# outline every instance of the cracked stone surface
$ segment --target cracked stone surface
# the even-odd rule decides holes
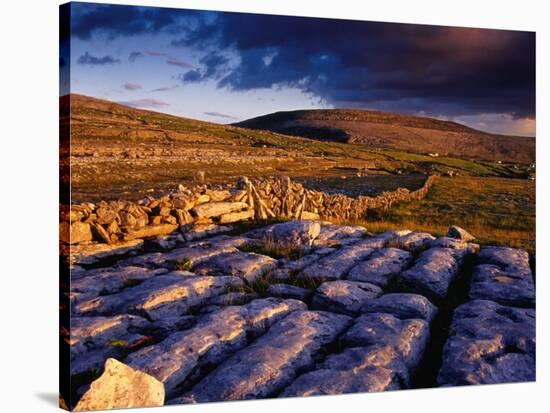
[[[443,350],[443,364],[438,376],[438,384],[443,385],[488,384],[528,381],[535,381],[535,313],[534,309],[526,309],[503,306],[489,300],[473,300],[457,308],[455,312],[451,326],[450,337]]]
[[[382,291],[379,287],[373,284],[351,281],[334,281],[323,283],[316,291],[312,301],[313,308],[344,314],[353,315],[358,314],[365,303],[366,302],[381,295]]]
[[[104,381],[92,400],[105,400],[118,391],[113,382],[105,381],[106,360],[115,360],[126,383],[161,384],[165,404],[380,391],[420,387],[418,377],[433,386],[531,381],[535,379],[535,283],[527,252],[513,248],[480,246],[463,237],[437,237],[407,230],[391,231],[371,236],[364,227],[335,225],[320,221],[299,221],[272,225],[233,235],[218,235],[227,228],[212,223],[165,237],[100,245],[77,245],[70,259],[71,282],[65,293],[72,322],[61,333],[70,355],[70,373],[82,396],[92,387],[92,376]],[[141,397],[128,390],[128,403],[141,403]],[[280,246],[293,247],[289,254]],[[223,204],[216,207],[238,208]]]
[[[410,371],[414,371],[418,366],[424,354],[429,337],[429,325],[426,321],[419,319],[410,319],[402,320],[390,314],[378,313],[363,315],[356,319],[355,323],[343,338],[345,344],[351,347],[366,347],[372,345],[386,345],[390,346],[402,357],[403,361]]]
[[[349,322],[349,317],[325,312],[299,311],[290,315],[273,326],[268,333],[261,337],[254,343],[225,362],[192,389],[188,396],[193,400],[197,402],[227,400],[239,400],[269,397],[290,384],[299,371],[314,364],[314,358],[321,350],[322,346],[327,345],[335,341],[337,337],[347,326]]]
[[[302,375],[283,391],[280,397],[298,397],[318,395],[330,395],[361,392],[377,392],[402,389],[411,386],[408,372],[400,357],[391,346],[378,346],[352,348],[346,349],[342,353],[329,356],[319,369]]]
[[[160,380],[164,384],[167,394],[173,393],[177,385],[181,384],[193,370],[202,365],[220,362],[237,350],[246,346],[247,342],[247,333],[257,334],[266,329],[275,321],[294,311],[305,309],[305,304],[294,300],[282,301],[274,299],[267,299],[254,301],[241,307],[232,306],[206,316],[192,329],[174,334],[158,344],[143,349],[129,356],[127,360],[130,366],[144,371]]]
[[[533,278],[529,264],[529,257],[524,251],[508,248],[497,249],[493,248],[485,248],[480,251],[479,260],[480,264],[474,268],[469,296],[472,299],[488,299],[501,304],[522,307],[535,308],[535,288]]]
[[[447,248],[431,248],[421,253],[419,257],[411,268],[403,272],[400,276],[400,282],[409,290],[424,294],[430,298],[438,300],[446,299],[451,282],[457,277],[459,270],[459,264],[455,258],[454,250]]]
[[[351,269],[347,277],[348,280],[359,281],[375,284],[383,288],[388,286],[392,282],[394,278],[408,267],[413,260],[413,256],[410,252],[394,248],[381,248],[373,253],[369,259],[360,263]]]
[[[322,258],[316,262],[308,266],[302,270],[298,277],[306,279],[312,279],[335,280],[341,279],[355,264],[362,260],[366,259],[369,255],[373,253],[373,249],[369,247],[360,241],[356,243],[342,248]]]
[[[405,319],[416,318],[426,320],[429,324],[433,321],[438,311],[437,307],[430,302],[427,298],[419,294],[400,293],[385,294],[375,299],[368,300],[362,307],[360,313],[389,313],[401,319]]]
[[[213,258],[197,266],[194,270],[199,273],[212,274],[224,274],[241,278],[250,284],[257,278],[261,276],[268,270],[275,268],[276,264],[276,260],[268,256],[254,253],[246,253],[238,251],[236,252],[219,254]]]

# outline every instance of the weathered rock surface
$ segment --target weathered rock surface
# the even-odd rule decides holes
[[[409,291],[425,294],[429,299],[442,300],[446,298],[451,282],[457,277],[459,270],[459,265],[452,250],[447,248],[432,248],[422,252],[411,268],[402,273],[399,278],[399,282],[403,284]]]
[[[437,381],[441,385],[492,384],[535,380],[535,311],[531,309],[525,309],[503,306],[488,300],[474,300],[462,305],[455,310],[450,332],[450,336],[443,349],[443,363]]]
[[[70,256],[70,260],[72,263],[85,265],[94,264],[106,259],[127,254],[130,252],[134,252],[139,250],[142,248],[144,241],[139,239],[113,244],[103,244],[77,245],[71,247]]]
[[[393,238],[389,244],[390,246],[394,246],[398,248],[413,251],[421,250],[426,248],[430,245],[428,244],[435,239],[432,235],[427,233],[422,233],[412,232],[410,233]]]
[[[231,231],[232,227],[228,225],[219,225],[211,223],[207,224],[195,224],[190,228],[183,231],[183,235],[186,241],[191,241],[204,238],[210,236],[220,234]]]
[[[400,357],[391,346],[378,346],[350,348],[339,354],[329,356],[319,369],[302,375],[297,379],[281,393],[280,397],[301,397],[317,395],[330,395],[361,392],[379,392],[410,387],[408,372]]]
[[[324,310],[341,314],[354,315],[359,313],[367,301],[382,295],[382,289],[376,285],[367,283],[351,281],[333,281],[331,282],[324,282],[315,292],[313,299],[312,305],[314,309]]]
[[[529,264],[529,256],[525,251],[502,247],[488,247],[481,250],[478,259],[479,264],[474,268],[469,295],[470,299],[487,299],[505,305],[534,308],[536,295],[533,277]]]
[[[303,301],[309,301],[313,295],[312,291],[308,289],[295,286],[287,284],[271,284],[268,289],[268,294],[271,296],[285,298],[291,298]]]
[[[321,229],[319,222],[307,220],[296,220],[274,225],[268,233],[266,233],[266,239],[280,245],[290,245],[298,247],[310,247],[315,239],[319,236]]]
[[[253,253],[246,253],[238,251],[236,252],[219,254],[197,266],[194,270],[198,273],[213,274],[225,274],[241,278],[247,282],[253,282],[256,278],[261,276],[266,272],[276,266],[276,260],[270,257],[264,255]]]
[[[349,317],[323,312],[299,311],[293,313],[284,319],[273,325],[267,333],[245,349],[239,352],[220,365],[217,369],[196,385],[187,396],[196,402],[264,398],[275,394],[291,383],[298,373],[304,369],[313,367],[315,357],[322,348],[336,340],[337,336],[345,329],[349,322]]]
[[[95,381],[91,384],[90,388],[83,396],[75,407],[75,411],[83,411],[104,410],[122,408],[163,406],[165,396],[163,384],[154,378],[142,372],[137,371],[118,361],[112,358],[105,361],[105,368],[103,374]]]
[[[490,264],[498,266],[502,270],[515,275],[532,276],[531,270],[529,264],[529,256],[527,252],[523,250],[505,247],[484,247],[479,254],[477,262],[480,264]]]
[[[179,224],[181,231],[147,240],[113,241],[117,224],[127,234],[154,225],[172,225],[177,213],[192,208],[214,202],[254,202],[247,210],[228,213],[282,211],[289,217],[301,213],[283,206],[256,203],[262,194],[247,193],[249,184],[243,181],[244,189],[216,194],[207,191],[193,198],[185,188],[175,198],[151,199],[135,208],[123,202],[77,207],[64,215],[68,224],[89,218],[93,226],[102,226],[112,244],[89,241],[74,245],[69,265],[71,282],[63,292],[61,310],[73,313],[71,324],[62,328],[63,345],[69,347],[73,383],[83,383],[77,394],[82,394],[108,358],[123,360],[132,368],[156,378],[166,387],[167,404],[269,397],[391,390],[411,387],[411,379],[436,382],[434,365],[446,338],[438,384],[443,385],[508,382],[535,379],[535,340],[534,327],[535,286],[527,252],[501,247],[483,247],[454,237],[435,237],[403,230],[368,237],[365,228],[310,221],[285,222],[251,230],[241,235],[216,235],[221,217],[193,219],[192,223]],[[472,300],[456,309],[450,330],[448,314],[457,303]],[[288,252],[283,248],[270,248],[278,243],[292,247]],[[169,202],[179,203],[177,212],[169,208]],[[91,215],[101,208],[99,223]]]
[[[413,257],[410,252],[394,248],[381,248],[373,253],[367,260],[360,263],[351,269],[347,277],[348,280],[367,282],[377,285],[383,288],[386,287],[393,281],[394,277],[406,269],[412,261]]]
[[[92,236],[90,224],[78,221],[69,223],[65,222],[60,223],[59,236],[62,241],[70,244],[74,244],[79,243],[85,241],[91,241],[93,237]]]
[[[141,267],[127,266],[108,271],[97,272],[91,275],[81,277],[72,281],[70,289],[72,298],[79,302],[84,300],[94,298],[102,294],[112,294],[118,292],[127,287],[136,285],[148,279],[168,272],[166,269],[161,269],[151,270]]]
[[[362,242],[366,245],[372,248],[383,248],[387,246],[394,240],[400,237],[402,237],[411,233],[411,230],[390,230],[377,235],[372,237],[367,238]]]
[[[220,294],[229,288],[242,286],[242,281],[236,277],[222,277],[200,276],[194,277],[182,276],[177,273],[169,273],[148,279],[136,287],[128,288],[121,292],[116,294],[102,296],[77,304],[74,309],[76,314],[85,315],[100,315],[130,312],[145,312],[150,318],[161,319],[165,312],[160,312],[161,308],[170,314],[176,311],[181,314],[193,306],[197,305],[206,298]]]
[[[196,206],[191,210],[198,218],[206,218],[218,216],[231,213],[242,210],[248,208],[248,204],[241,202],[214,202],[210,203],[207,203]]]
[[[128,364],[157,378],[164,383],[167,394],[173,394],[179,385],[195,370],[201,366],[220,362],[237,350],[247,346],[247,334],[259,334],[275,322],[295,311],[306,309],[305,304],[295,300],[280,300],[271,298],[262,300],[256,300],[241,307],[235,306],[229,307],[205,316],[196,326],[189,330],[173,334],[163,341],[157,344],[143,349],[130,355],[127,359]]]
[[[519,273],[504,271],[495,265],[483,264],[474,268],[469,295],[470,299],[485,299],[494,301],[500,304],[518,307],[535,307],[535,289],[532,277]]]
[[[401,319],[421,319],[426,320],[430,324],[437,314],[437,307],[432,304],[427,298],[419,294],[399,293],[392,293],[383,295],[375,299],[368,300],[362,307],[360,313],[389,313]]]
[[[469,254],[474,254],[479,252],[480,246],[477,244],[449,237],[439,237],[429,243],[430,248],[449,248],[455,250],[464,251]]]
[[[254,216],[254,210],[244,210],[246,211],[238,212],[234,212],[221,215],[219,219],[220,224],[224,224],[233,223],[241,221],[245,221],[253,218]]]
[[[418,367],[423,357],[429,337],[429,325],[426,321],[419,319],[408,319],[402,320],[390,314],[377,313],[363,315],[357,318],[353,326],[347,332],[343,338],[344,343],[351,347],[365,347],[373,345],[391,346],[402,358],[409,371],[412,372]]]
[[[307,267],[302,270],[298,277],[308,279],[336,280],[340,279],[356,264],[360,261],[366,259],[374,250],[359,241],[356,244],[342,248],[326,256]]]
[[[108,357],[119,357],[121,350],[138,346],[146,337],[139,332],[148,326],[149,322],[141,317],[125,314],[111,317],[71,317],[71,323],[70,336],[66,337],[70,347],[71,359],[71,374],[75,375],[101,368]]]
[[[127,234],[124,238],[126,240],[140,239],[143,238],[152,237],[169,234],[175,231],[179,226],[172,224],[159,224],[157,225],[151,225],[145,226],[137,230],[131,232]]]
[[[340,240],[346,238],[359,238],[364,236],[367,232],[365,228],[360,226],[349,226],[335,225],[329,224],[327,225],[323,225],[317,238],[317,242],[316,244],[324,246],[328,241],[333,241]]]

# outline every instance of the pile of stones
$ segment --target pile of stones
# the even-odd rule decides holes
[[[406,201],[419,200],[426,196],[436,177],[430,175],[421,189],[412,192],[403,188],[383,193],[375,197],[361,196],[355,198],[340,194],[330,194],[305,188],[300,183],[294,183],[288,178],[271,178],[259,179],[253,182],[245,177],[239,178],[235,185],[223,186],[198,185],[192,188],[180,187],[177,191],[158,198],[148,197],[136,202],[126,201],[115,201],[61,206],[60,229],[60,240],[69,244],[96,242],[110,244],[169,234],[179,229],[184,233],[194,226],[203,231],[213,228],[212,224],[224,225],[253,219],[262,220],[278,218],[291,219],[346,219],[364,217],[369,208],[389,208],[393,203]]]

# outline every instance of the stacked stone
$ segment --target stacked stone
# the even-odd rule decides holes
[[[368,209],[379,208],[390,208],[394,203],[421,199],[426,196],[436,177],[430,175],[421,189],[412,192],[407,189],[399,188],[394,191],[385,192],[375,197],[361,196],[354,198],[341,194],[330,194],[305,188],[301,184],[292,182],[289,177],[258,179],[253,182],[245,177],[240,177],[234,186],[214,186],[200,185],[193,188],[180,187],[178,191],[158,198],[148,197],[137,202],[121,201],[101,202],[97,204],[85,203],[61,207],[60,239],[68,244],[88,243],[92,241],[109,244],[169,234],[179,229],[185,232],[197,226],[224,225],[253,219],[264,220],[276,218],[293,219],[351,219],[364,217]]]

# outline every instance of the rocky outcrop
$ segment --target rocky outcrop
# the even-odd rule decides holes
[[[221,362],[234,352],[246,346],[247,342],[247,334],[259,334],[267,329],[273,323],[296,310],[305,310],[305,305],[299,301],[291,300],[283,301],[274,299],[254,301],[241,307],[232,306],[206,316],[192,329],[171,335],[167,339],[156,345],[148,347],[129,356],[127,360],[129,365],[151,374],[164,383],[167,393],[172,394],[182,382],[199,367]]]
[[[389,390],[430,386],[528,381],[535,379],[535,283],[527,252],[503,247],[483,247],[452,237],[439,237],[403,230],[369,236],[363,227],[301,221],[260,227],[238,235],[217,235],[198,240],[186,240],[183,234],[165,236],[154,241],[133,240],[124,245],[125,253],[117,243],[91,244],[101,249],[94,254],[82,254],[69,273],[72,281],[62,296],[62,310],[71,322],[62,327],[63,346],[68,350],[71,383],[79,383],[73,394],[86,394],[80,406],[110,406],[116,394],[121,407],[144,405],[151,400],[146,389],[141,396],[128,392],[103,376],[95,382],[107,359],[120,360],[128,370],[122,376],[137,374],[137,388],[142,379],[154,378],[164,390],[167,404]],[[189,209],[208,204],[205,196],[182,206]],[[209,194],[207,198],[229,203],[228,193]],[[110,210],[101,210],[101,220],[106,222],[113,218]],[[84,216],[84,212],[68,218],[76,222]],[[135,379],[120,379],[121,387]],[[75,244],[77,252],[87,244]],[[295,248],[278,248],[291,243]],[[69,397],[70,407],[78,404]]]
[[[83,411],[104,410],[121,408],[144,407],[162,406],[164,403],[164,388],[161,382],[146,374],[135,370],[114,359],[106,359],[104,373],[95,381],[91,384],[90,388],[83,396],[75,407],[75,411]]]
[[[188,397],[196,402],[231,400],[239,400],[268,397],[281,390],[292,382],[298,372],[313,365],[315,357],[323,347],[333,342],[349,323],[349,317],[322,312],[300,311],[292,314],[274,325],[269,332],[244,350],[229,359],[193,388]]]
[[[411,291],[425,294],[428,298],[438,300],[444,300],[447,296],[451,282],[458,276],[459,264],[455,258],[453,250],[445,248],[432,248],[422,252],[411,268],[403,272],[399,277],[399,282]]]
[[[351,269],[347,277],[348,280],[366,282],[378,285],[383,288],[388,286],[394,279],[394,278],[408,267],[412,261],[413,257],[410,252],[401,250],[396,248],[383,248],[378,250],[368,259],[360,263]]]
[[[529,256],[525,251],[509,248],[489,248],[481,249],[478,262],[482,263],[474,268],[469,295],[470,299],[485,299],[494,301],[501,304],[519,307],[535,307],[535,287],[529,263]]]
[[[276,260],[268,256],[254,253],[245,253],[238,251],[237,252],[225,253],[219,254],[195,267],[196,273],[215,274],[224,274],[240,278],[249,283],[253,282],[256,278],[260,277],[266,272],[276,266]]]
[[[313,221],[302,220],[297,220],[274,225],[265,235],[266,239],[278,245],[289,245],[299,247],[304,247],[309,248],[312,244],[316,237],[320,234],[321,226],[319,222]]]
[[[410,387],[410,379],[406,368],[396,351],[390,346],[371,346],[345,349],[342,353],[329,356],[319,369],[302,375],[281,393],[281,397],[301,397],[317,395],[331,395],[362,392],[377,392],[402,389]]]
[[[438,376],[438,384],[443,385],[486,384],[504,383],[535,380],[535,311],[531,309],[523,309],[505,306],[486,300],[473,300],[459,307],[455,312],[451,326],[450,337],[443,350],[443,364]]]
[[[312,301],[313,308],[338,313],[350,315],[355,315],[359,313],[364,304],[373,298],[379,297],[382,293],[382,288],[372,284],[352,281],[334,281],[330,282],[324,282],[316,291]]]
[[[351,347],[365,347],[377,345],[387,345],[392,347],[399,355],[407,367],[411,372],[415,371],[422,359],[429,339],[429,323],[421,319],[408,319],[402,320],[391,314],[385,313],[374,313],[360,316],[343,338],[344,343]]]
[[[121,292],[114,294],[100,296],[96,298],[78,303],[74,308],[74,313],[78,315],[101,315],[125,312],[143,312],[153,319],[159,319],[163,317],[163,310],[176,315],[181,314],[198,304],[206,298],[220,294],[228,289],[241,286],[242,282],[239,278],[226,276],[215,277],[209,276],[190,276],[176,272],[153,277],[134,287],[128,288]]]
[[[350,246],[342,248],[324,257],[303,269],[297,277],[305,279],[337,280],[343,278],[347,271],[360,261],[366,259],[374,250],[360,241]]]
[[[422,319],[431,323],[437,314],[437,307],[430,302],[427,298],[419,294],[399,293],[391,293],[366,301],[359,312],[364,313],[389,313],[401,319]]]

